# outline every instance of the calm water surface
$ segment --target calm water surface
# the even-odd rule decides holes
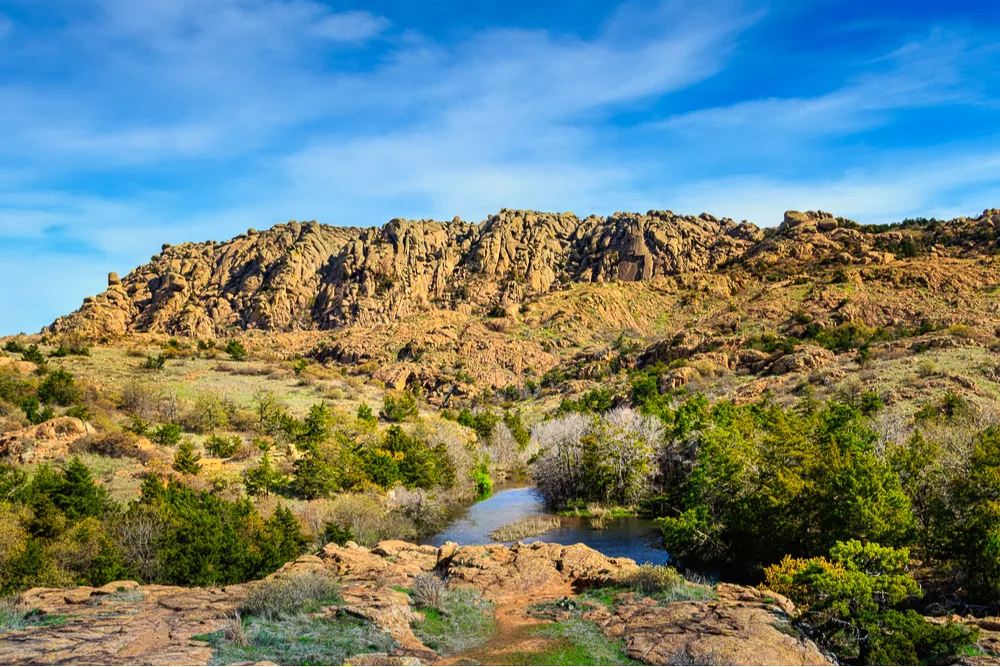
[[[639,563],[650,562],[656,564],[665,564],[669,556],[659,543],[659,531],[651,520],[632,517],[624,517],[611,520],[605,530],[593,530],[586,519],[562,516],[562,527],[535,537],[522,539],[526,543],[537,541],[552,542],[566,545],[582,543],[610,557],[628,557]],[[534,488],[527,487],[501,491],[489,498],[474,504],[455,517],[444,530],[422,543],[440,547],[444,542],[451,541],[463,545],[492,543],[489,533],[522,517],[548,513]]]

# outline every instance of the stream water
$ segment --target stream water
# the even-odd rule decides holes
[[[537,541],[552,542],[566,545],[582,543],[610,557],[627,557],[641,563],[665,564],[668,557],[659,540],[659,531],[651,520],[634,517],[623,517],[610,520],[605,530],[592,529],[587,520],[579,517],[561,517],[562,526],[541,535],[520,540],[526,543]],[[440,546],[449,540],[464,545],[493,543],[489,533],[524,516],[548,514],[540,497],[532,486],[499,491],[489,498],[475,503],[456,515],[441,532],[423,541],[425,545]]]

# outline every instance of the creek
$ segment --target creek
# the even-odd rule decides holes
[[[567,545],[582,543],[609,557],[628,557],[639,563],[665,564],[669,557],[659,541],[659,532],[653,520],[636,517],[621,517],[610,519],[605,530],[594,530],[585,517],[562,516],[560,527],[540,535],[519,540],[525,543],[540,541]],[[489,534],[495,530],[526,516],[537,515],[553,515],[547,511],[541,498],[533,487],[522,487],[498,491],[490,497],[475,503],[456,513],[442,531],[424,540],[423,544],[439,546],[450,540],[464,546],[494,543]]]

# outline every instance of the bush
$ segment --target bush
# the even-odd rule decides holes
[[[419,608],[440,610],[444,604],[448,589],[447,583],[435,574],[421,574],[414,578],[410,595],[415,606]]]
[[[164,368],[166,361],[166,357],[163,353],[156,355],[147,355],[143,368],[149,370],[159,370]]]
[[[154,442],[163,446],[170,447],[175,446],[181,442],[182,432],[181,427],[175,424],[163,424],[150,434],[150,439]]]
[[[646,563],[642,565],[635,571],[622,578],[619,583],[642,596],[647,597],[656,597],[661,594],[668,593],[685,584],[685,580],[674,568],[666,566],[658,566]]]
[[[287,482],[287,478],[283,475],[272,465],[270,456],[268,452],[264,452],[260,464],[255,467],[247,469],[244,473],[244,485],[249,495],[267,497],[272,491],[282,488]]]
[[[831,549],[829,559],[822,557],[803,560],[786,557],[781,563],[766,569],[766,587],[792,598],[800,610],[795,620],[810,636],[840,659],[865,664],[942,664],[976,641],[979,629],[967,629],[952,622],[939,626],[928,622],[917,612],[903,607],[908,599],[920,597],[922,593],[913,578],[905,572],[910,557],[907,549],[896,549],[853,540],[838,543]]]
[[[201,466],[198,462],[201,458],[196,452],[192,441],[189,439],[183,442],[178,449],[175,455],[173,465],[173,469],[184,474],[196,475],[201,471]]]
[[[237,450],[242,444],[242,439],[238,436],[225,437],[213,434],[205,440],[205,450],[214,456],[220,458],[229,458],[233,456]]]
[[[241,342],[235,339],[230,339],[225,346],[225,352],[235,361],[242,361],[246,359],[248,355],[246,348]]]
[[[16,340],[10,340],[5,343],[4,350],[10,353],[17,354],[23,354],[25,350],[24,346],[20,342]]]
[[[44,357],[36,344],[32,344],[22,352],[22,359],[33,363],[40,367],[44,366],[46,362]]]
[[[377,421],[373,413],[372,408],[365,403],[363,403],[358,407],[357,414],[357,419],[364,422],[372,424],[376,423]]]
[[[57,369],[50,372],[38,387],[38,397],[41,402],[48,404],[54,404],[64,406],[68,406],[80,400],[81,393],[75,382],[73,375],[64,369]]]
[[[403,422],[418,415],[418,410],[414,396],[408,391],[398,393],[388,393],[384,396],[383,403],[383,409],[379,415],[383,420],[394,423]]]

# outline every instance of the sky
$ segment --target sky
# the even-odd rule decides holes
[[[293,219],[356,226],[380,225],[393,217],[482,220],[503,207],[602,214],[656,208],[694,215],[703,211],[771,227],[786,209],[821,209],[865,222],[978,214],[1000,202],[1000,2],[957,0],[670,0],[666,1],[528,0],[373,0],[362,4],[324,0],[0,0],[0,334],[36,331],[105,288],[108,270],[125,274],[169,243],[219,239]]]

